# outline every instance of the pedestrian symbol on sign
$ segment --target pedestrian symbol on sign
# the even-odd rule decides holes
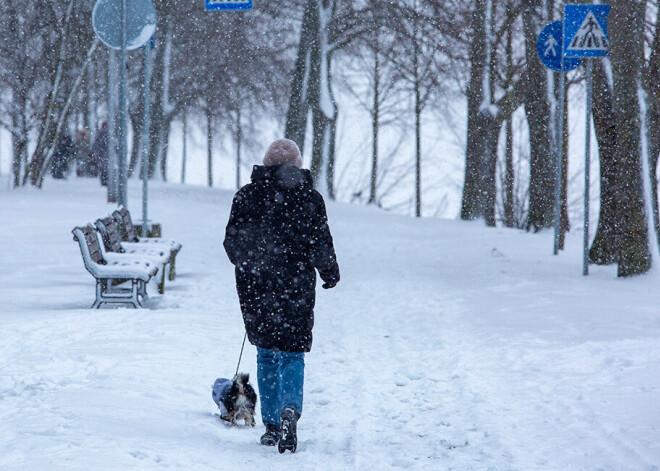
[[[563,24],[560,20],[549,24],[542,30],[537,39],[537,52],[540,59],[545,66],[556,71],[570,71],[580,65],[580,59],[570,58],[566,58],[562,60],[563,34]]]
[[[552,34],[551,34],[545,42],[546,49],[544,55],[547,56],[551,53],[553,57],[557,57],[557,51],[556,53],[555,47],[558,43]]]
[[[599,50],[608,49],[608,43],[607,38],[603,30],[600,26],[593,13],[590,11],[585,18],[580,27],[577,33],[572,40],[568,50]]]

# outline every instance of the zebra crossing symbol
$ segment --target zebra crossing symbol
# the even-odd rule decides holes
[[[564,57],[598,57],[608,55],[609,41],[607,30],[607,16],[609,13],[609,5],[565,5],[565,28]]]
[[[568,49],[571,50],[599,50],[603,49],[607,50],[608,46],[608,40],[595,18],[594,14],[590,11],[584,20],[577,33],[574,37]]]

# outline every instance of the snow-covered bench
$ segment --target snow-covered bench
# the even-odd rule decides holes
[[[175,262],[176,256],[183,246],[174,239],[158,238],[154,238],[138,237],[135,230],[130,213],[124,206],[120,206],[112,215],[117,222],[122,241],[123,242],[146,244],[160,246],[170,251],[169,274],[169,281],[175,280]]]
[[[151,244],[149,245],[138,243],[121,242],[118,225],[112,216],[107,216],[96,220],[95,225],[99,232],[103,243],[101,247],[104,255],[108,253],[117,254],[126,254],[136,256],[153,262],[160,268],[161,274],[158,284],[158,290],[160,294],[164,294],[165,273],[167,264],[170,263],[171,253],[167,248]]]
[[[142,259],[131,256],[103,253],[96,228],[89,224],[81,227],[75,227],[72,232],[75,241],[79,243],[85,268],[96,280],[96,299],[91,308],[99,308],[101,304],[131,304],[135,308],[142,307],[142,302],[147,298],[146,285],[158,270],[158,266],[152,260]],[[112,280],[131,280],[131,289],[119,288],[112,289]]]

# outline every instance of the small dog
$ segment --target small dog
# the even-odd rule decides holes
[[[220,410],[220,418],[236,426],[238,421],[242,419],[245,425],[255,427],[255,421],[254,417],[257,398],[255,390],[249,383],[249,374],[243,373],[239,373],[235,379],[231,380],[224,378],[218,378],[213,385],[212,393],[212,397]]]

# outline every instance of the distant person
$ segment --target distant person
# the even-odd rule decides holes
[[[95,139],[91,151],[91,160],[95,165],[102,185],[107,186],[108,174],[109,148],[109,134],[108,123],[107,121],[103,121]]]
[[[66,179],[68,176],[73,145],[71,137],[64,131],[59,137],[52,159],[51,173],[54,179]]]
[[[76,170],[76,176],[81,177],[88,176],[88,171],[90,156],[90,140],[89,131],[85,128],[81,128],[76,133],[76,140],[74,146],[74,151],[73,151]]]
[[[241,188],[234,197],[224,243],[228,258],[234,266],[238,295],[248,339],[257,347],[257,374],[262,416],[266,431],[261,438],[261,444],[271,446],[278,445],[279,453],[297,450],[297,421],[301,417],[303,401],[304,354],[311,350],[314,319],[316,273],[317,269],[326,289],[333,288],[339,281],[340,275],[322,196],[314,188],[310,170],[301,169],[302,161],[298,147],[292,140],[280,139],[270,145],[264,157],[263,166],[255,166],[251,176],[252,182]]]

